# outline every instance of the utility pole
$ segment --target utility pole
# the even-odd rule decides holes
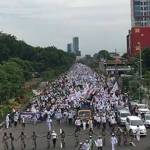
[[[140,54],[140,56],[139,60],[140,58],[139,63],[139,100],[141,104],[142,101],[141,91],[142,83],[142,69],[143,71],[142,64],[142,51],[140,42],[138,42],[138,46]]]

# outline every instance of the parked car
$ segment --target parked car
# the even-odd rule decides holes
[[[137,131],[137,126],[141,127],[140,128],[140,134],[146,136],[147,135],[147,131],[143,121],[138,117],[136,116],[128,116],[126,119],[125,126],[128,132],[130,133],[130,132],[134,134],[135,135]]]
[[[144,113],[143,119],[144,123],[147,128],[150,128],[150,113],[146,113],[145,115]]]
[[[118,124],[123,125],[125,125],[126,119],[128,116],[132,116],[131,115],[128,109],[120,109],[117,113],[117,120]]]
[[[138,108],[139,113],[141,114],[145,113],[143,114],[150,112],[150,111],[147,105],[145,104],[136,104]]]

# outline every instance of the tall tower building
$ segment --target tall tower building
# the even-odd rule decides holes
[[[132,27],[145,27],[150,26],[150,0],[131,0],[131,19]]]
[[[68,44],[67,45],[67,52],[70,53],[72,52],[72,44],[70,43]]]
[[[150,13],[150,0],[131,0],[131,20],[132,26],[130,30],[129,29],[129,34],[127,36],[127,52],[129,57],[132,56],[136,56],[141,51],[146,48],[150,47]]]
[[[73,40],[73,52],[76,53],[79,51],[79,38],[78,37],[74,37]]]

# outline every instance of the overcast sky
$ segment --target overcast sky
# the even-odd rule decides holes
[[[80,48],[83,54],[93,54],[97,52],[102,49],[106,49],[112,51],[116,48],[118,52],[122,53],[126,51],[126,36],[130,27],[130,0],[0,0],[0,29],[4,32],[14,34],[19,39],[23,40],[29,44],[36,46],[48,46],[53,45],[61,49],[66,50],[67,43],[71,42],[73,36],[79,36],[80,40]]]

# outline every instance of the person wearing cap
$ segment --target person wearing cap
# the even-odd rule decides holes
[[[103,140],[101,136],[99,136],[97,140],[95,142],[97,149],[98,150],[102,150],[103,148]]]
[[[54,130],[51,135],[52,137],[53,146],[55,149],[56,145],[57,137],[57,134]]]
[[[83,143],[81,142],[80,141],[78,150],[83,150]]]
[[[79,119],[78,117],[75,121],[76,131],[80,131],[81,123],[80,117]]]
[[[90,150],[93,150],[94,145],[94,141],[91,135],[89,138]]]
[[[137,125],[136,134],[136,138],[139,143],[140,140],[140,129],[139,125]]]
[[[116,138],[114,133],[112,133],[111,140],[112,150],[115,150],[115,145],[118,143],[117,138]]]

